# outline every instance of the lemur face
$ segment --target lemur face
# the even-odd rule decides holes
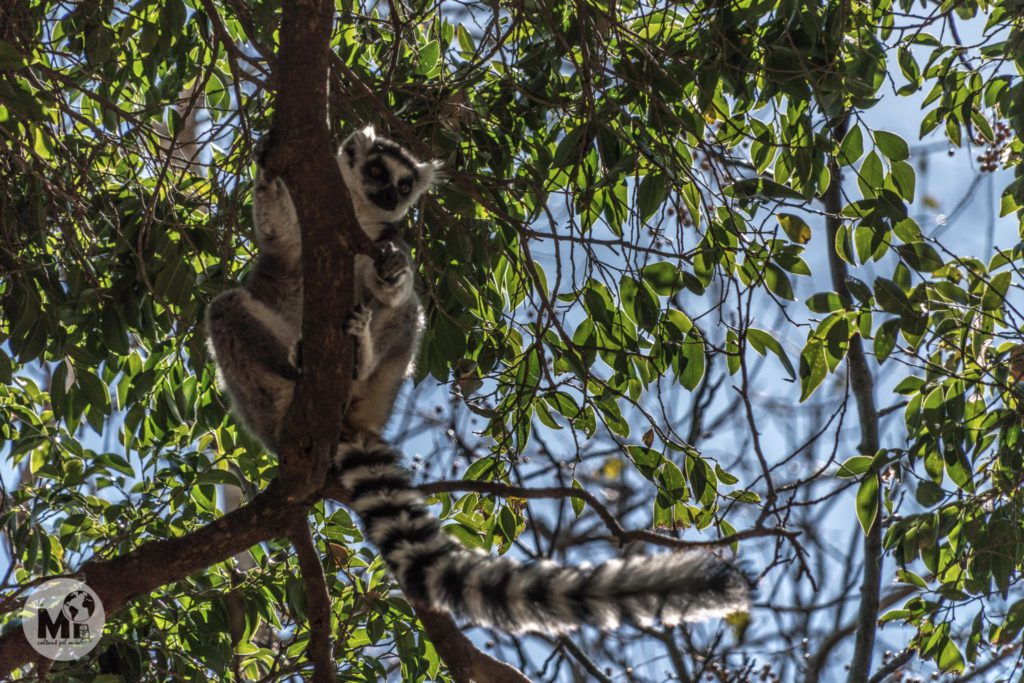
[[[353,196],[353,200],[362,223],[367,219],[385,222],[396,221],[403,217],[421,194],[432,185],[438,167],[437,162],[420,162],[396,143],[388,139],[377,137],[371,125],[347,137],[339,150],[338,159],[346,184]]]

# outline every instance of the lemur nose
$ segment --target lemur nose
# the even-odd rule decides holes
[[[398,194],[396,188],[392,185],[369,194],[368,198],[375,204],[386,211],[392,211],[397,207],[398,201]]]

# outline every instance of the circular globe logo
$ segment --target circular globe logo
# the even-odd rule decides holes
[[[63,603],[62,610],[63,614],[73,622],[79,623],[86,622],[90,619],[95,611],[95,603],[91,594],[83,590],[77,590],[72,593],[68,594]]]
[[[89,653],[99,642],[105,622],[105,614],[101,602],[95,592],[83,582],[70,579],[53,579],[42,584],[35,589],[26,602],[22,622],[23,631],[28,642],[40,654],[52,660],[67,661],[78,659]]]

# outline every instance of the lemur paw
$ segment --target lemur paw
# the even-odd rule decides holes
[[[362,337],[368,335],[371,321],[372,321],[372,310],[364,304],[359,304],[354,308],[347,321],[346,330],[350,335],[357,337]]]
[[[412,276],[407,255],[393,242],[389,241],[381,245],[375,258],[375,266],[380,285],[390,287],[398,287],[408,278]]]

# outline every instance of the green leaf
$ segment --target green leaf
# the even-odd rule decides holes
[[[1003,305],[1012,277],[1011,272],[1002,272],[993,277],[988,285],[982,298],[982,309],[988,311],[998,309]]]
[[[434,73],[437,68],[440,57],[440,46],[437,40],[432,40],[420,49],[417,54],[418,62],[417,73],[424,75],[428,75]]]
[[[580,412],[580,408],[572,397],[566,393],[561,391],[557,391],[544,397],[545,401],[561,415],[571,420],[576,418]]]
[[[747,340],[751,347],[758,353],[764,357],[766,350],[771,350],[779,359],[790,378],[791,379],[796,379],[796,373],[786,353],[777,339],[766,331],[755,328],[747,328]]]
[[[856,502],[857,516],[865,536],[877,520],[879,509],[879,483],[878,476],[870,472],[861,483],[856,496]]]
[[[926,507],[934,506],[946,498],[946,492],[938,485],[926,479],[919,482],[916,492],[916,498],[917,502]]]
[[[803,199],[803,195],[786,186],[765,178],[746,178],[738,181],[724,190],[726,196],[744,199],[759,197],[782,199]]]
[[[914,169],[909,163],[901,161],[892,164],[891,177],[895,188],[900,197],[909,203],[913,202],[915,194],[916,184],[916,175]]]
[[[877,191],[883,186],[884,176],[884,172],[881,160],[875,152],[871,151],[867,156],[861,166],[857,177],[857,181],[860,188],[865,197],[874,197]]]
[[[705,368],[705,351],[703,339],[695,327],[690,332],[682,345],[679,373],[679,379],[682,386],[691,391],[695,389],[703,377]]]
[[[705,459],[692,455],[687,457],[686,466],[688,478],[692,491],[693,498],[699,501],[706,509],[714,505],[717,494],[717,478]]]
[[[861,156],[863,152],[863,135],[859,125],[854,125],[846,134],[840,146],[838,157],[839,165],[848,166],[853,165]]]
[[[580,147],[581,139],[586,131],[586,127],[582,125],[572,130],[564,136],[557,146],[552,163],[557,168],[564,168],[572,160],[580,158],[581,152]]]
[[[10,70],[20,68],[24,63],[24,57],[18,49],[10,43],[5,41],[0,40],[0,70]]]
[[[910,157],[909,145],[899,135],[885,131],[874,131],[873,135],[877,146],[888,159],[892,161],[902,161]]]
[[[571,505],[574,512],[575,517],[579,518],[583,511],[585,506],[585,501],[581,498],[575,496],[570,498]],[[572,486],[574,489],[583,490],[583,487],[576,478],[572,478]]]
[[[645,282],[640,282],[636,292],[636,297],[634,301],[634,311],[637,324],[643,329],[650,332],[654,330],[660,319],[661,306],[651,289]]]
[[[870,288],[862,281],[854,277],[848,276],[845,281],[845,283],[849,291],[862,305],[866,305],[870,302],[872,295]]]
[[[850,234],[850,229],[848,225],[842,224],[836,232],[834,247],[837,255],[841,259],[848,264],[852,265],[856,265],[854,246]]]
[[[822,343],[818,340],[811,339],[801,353],[799,373],[801,384],[801,394],[800,401],[802,402],[809,398],[824,379],[828,372],[828,368]]]
[[[666,200],[669,188],[667,180],[663,174],[657,172],[646,175],[640,183],[637,191],[639,212],[641,222],[646,222]]]
[[[456,34],[460,48],[464,54],[463,56],[466,57],[475,53],[476,47],[473,39],[469,32],[462,23],[456,24]]]
[[[676,266],[666,262],[660,262],[644,266],[641,272],[641,277],[651,288],[657,294],[663,296],[671,296],[684,287],[684,281],[680,271]]]
[[[849,478],[861,475],[868,471],[871,465],[874,460],[873,456],[859,455],[847,459],[839,468],[835,476],[842,478]]]
[[[714,469],[717,477],[720,482],[726,485],[733,485],[739,482],[738,478],[723,469],[717,462]]]
[[[906,243],[919,242],[923,240],[923,234],[918,224],[910,217],[898,221],[894,224],[893,229],[894,234],[902,241]]]
[[[174,33],[181,30],[185,23],[187,15],[187,11],[184,4],[181,0],[166,0],[163,6],[162,22],[164,30]]]
[[[629,436],[630,430],[630,426],[623,417],[616,401],[612,396],[609,395],[598,400],[597,406],[600,411],[609,430],[613,433],[624,438]]]
[[[594,321],[606,328],[612,327],[615,311],[615,307],[607,288],[599,282],[593,280],[588,283],[583,293],[584,306]]]
[[[934,272],[942,268],[944,264],[938,252],[930,245],[924,242],[915,242],[909,244],[897,245],[896,249],[910,267],[919,272]]]
[[[803,219],[795,215],[782,213],[776,215],[777,220],[790,240],[798,244],[805,244],[812,238],[811,229]]]
[[[901,315],[912,312],[908,299],[901,288],[894,281],[884,278],[876,278],[874,283],[875,287],[875,295],[878,305],[884,310],[888,312]]]
[[[958,443],[945,441],[943,451],[943,457],[946,471],[952,481],[959,487],[969,492],[975,489],[971,464]]]
[[[845,305],[839,294],[834,292],[815,293],[807,300],[806,304],[809,310],[818,313],[829,313],[835,311],[844,309]]]
[[[735,375],[740,368],[742,363],[738,341],[738,337],[734,329],[729,329],[726,334],[726,345],[725,350],[727,367],[730,375]]]
[[[965,670],[965,663],[964,658],[957,645],[951,638],[947,638],[944,645],[938,655],[936,662],[939,668],[945,672],[963,673]]]
[[[764,280],[769,290],[781,298],[787,300],[795,300],[795,296],[788,275],[780,268],[772,263],[765,264]]]
[[[174,261],[162,269],[155,279],[154,286],[156,292],[168,301],[181,306],[185,305],[193,298],[195,285],[195,274],[189,262],[183,258]]]
[[[880,364],[886,360],[895,347],[897,341],[900,322],[898,318],[885,321],[881,324],[875,333],[874,346],[874,352],[877,360]]]
[[[443,324],[433,325],[433,336],[436,349],[441,358],[448,362],[453,362],[465,357],[467,346],[466,347],[467,336],[465,330],[461,329],[459,325],[449,320],[445,320]]]
[[[681,471],[676,464],[669,460],[665,459],[660,469],[655,477],[656,482],[660,490],[669,496],[670,500],[677,501],[685,500],[687,493],[686,481]]]
[[[491,481],[503,479],[505,474],[505,467],[498,459],[488,456],[474,462],[466,471],[463,476],[463,480],[474,480]]]

